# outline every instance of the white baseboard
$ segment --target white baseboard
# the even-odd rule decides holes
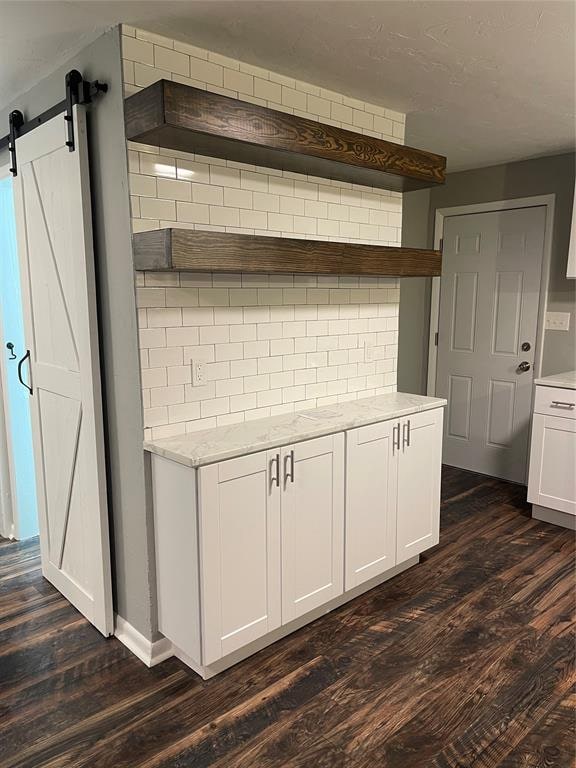
[[[149,667],[155,666],[166,659],[174,655],[173,645],[167,638],[163,638],[154,642],[147,639],[127,621],[118,615],[115,615],[115,623],[114,636],[121,642],[136,656],[145,664]]]

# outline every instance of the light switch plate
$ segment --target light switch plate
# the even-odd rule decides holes
[[[545,329],[548,330],[555,330],[568,331],[570,324],[570,312],[546,312]]]

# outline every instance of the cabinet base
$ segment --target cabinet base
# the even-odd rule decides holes
[[[418,563],[421,557],[417,555],[345,593],[339,596],[322,606],[258,639],[229,655],[208,666],[204,666],[175,646],[172,646],[173,655],[179,659],[205,680],[209,679],[295,631],[348,602],[405,571]]]
[[[532,507],[532,517],[545,522],[573,530],[576,530],[576,516],[564,512],[533,504]]]

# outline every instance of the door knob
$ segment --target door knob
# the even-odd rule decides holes
[[[527,361],[522,361],[518,366],[518,371],[525,372],[531,369],[531,364]]]

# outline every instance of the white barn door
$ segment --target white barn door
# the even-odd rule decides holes
[[[18,171],[15,181],[15,198],[26,336],[31,358],[22,365],[22,379],[31,387],[31,408],[43,575],[105,636],[113,632],[113,621],[103,425],[88,160],[85,114],[83,108],[74,107],[76,151],[68,151],[63,114],[16,140]]]

